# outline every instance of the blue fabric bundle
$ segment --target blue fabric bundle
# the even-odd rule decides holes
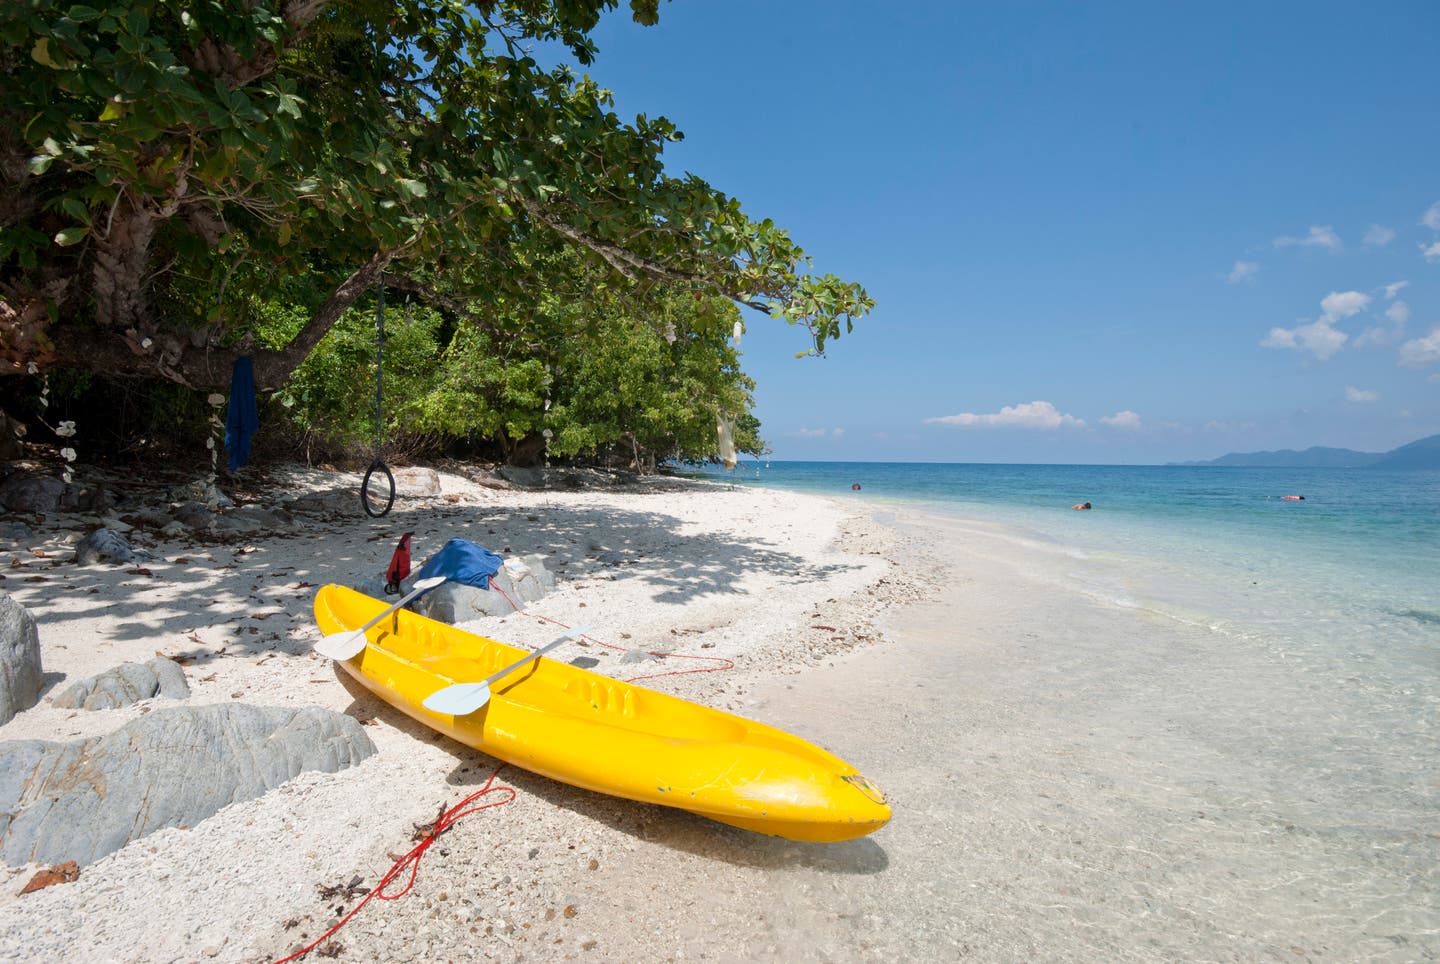
[[[484,547],[460,538],[451,538],[442,548],[423,565],[416,575],[417,580],[444,575],[448,580],[488,590],[490,578],[504,565],[502,557]]]
[[[258,418],[252,359],[247,356],[236,358],[232,370],[232,381],[226,421],[226,433],[224,443],[229,455],[229,466],[232,474],[245,464],[249,457],[252,437],[258,428]]]

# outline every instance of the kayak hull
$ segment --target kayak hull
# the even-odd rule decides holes
[[[421,704],[428,695],[453,683],[479,681],[522,658],[528,652],[401,609],[368,631],[366,649],[337,665],[380,698],[420,722],[460,742],[516,766],[574,786],[630,800],[679,808],[746,830],[802,841],[839,841],[861,837],[884,826],[891,814],[882,794],[848,763],[803,739],[766,725],[542,657],[491,684],[492,699],[476,712],[460,716],[431,712]],[[327,585],[316,594],[316,621],[324,634],[353,630],[381,614],[387,604],[341,586]]]

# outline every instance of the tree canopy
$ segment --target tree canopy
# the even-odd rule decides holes
[[[566,67],[543,68],[526,45],[562,44],[582,66],[598,54],[589,34],[615,0],[221,0],[201,4],[174,0],[25,0],[0,6],[0,374],[59,366],[165,380],[196,388],[222,388],[237,354],[252,354],[259,388],[277,390],[343,315],[380,278],[485,329],[500,309],[513,322],[566,290],[575,306],[602,303],[609,283],[720,296],[809,329],[817,353],[873,306],[863,287],[830,275],[812,275],[802,248],[770,220],[751,220],[737,202],[693,175],[671,176],[662,167],[662,148],[681,135],[666,118],[619,119],[608,93]],[[655,23],[659,0],[629,0],[635,21]],[[537,339],[537,331],[491,325],[486,336]],[[290,323],[276,326],[276,292],[283,292]]]

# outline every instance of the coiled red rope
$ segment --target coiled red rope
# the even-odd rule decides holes
[[[505,764],[501,764],[491,774],[484,786],[441,814],[427,835],[412,850],[395,862],[376,887],[314,942],[273,963],[282,964],[302,957],[329,939],[351,920],[373,897],[388,901],[400,899],[411,890],[417,878],[420,862],[424,854],[436,839],[462,818],[479,811],[508,804],[516,798],[517,793],[513,787],[494,784]],[[405,872],[407,865],[409,869],[409,878],[402,889],[392,895],[384,890]],[[504,798],[485,803],[476,803],[491,793],[506,794]]]

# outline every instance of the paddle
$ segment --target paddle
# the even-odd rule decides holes
[[[431,711],[457,716],[462,716],[474,712],[484,706],[491,697],[489,685],[532,660],[537,658],[572,638],[577,638],[588,632],[588,628],[578,628],[569,630],[553,641],[479,682],[452,684],[433,693],[423,701],[423,706]]]
[[[356,630],[328,634],[314,645],[314,651],[325,657],[338,661],[349,659],[363,651],[366,645],[365,632],[423,593],[440,585],[446,581],[447,577],[436,576],[415,581],[411,591],[397,602],[385,610],[368,623]]]

